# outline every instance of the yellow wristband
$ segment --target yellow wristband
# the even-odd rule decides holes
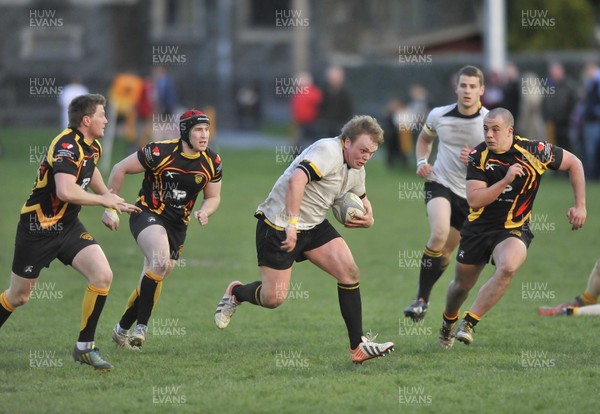
[[[293,226],[297,226],[299,219],[297,216],[292,216],[288,218],[288,224],[292,225]]]

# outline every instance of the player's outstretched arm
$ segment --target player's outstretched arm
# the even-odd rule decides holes
[[[199,209],[194,213],[194,217],[198,220],[201,225],[206,225],[208,222],[208,217],[212,215],[217,209],[220,204],[221,181],[214,183],[208,183],[203,190],[204,197],[201,205]]]
[[[108,208],[112,208],[120,212],[130,212],[137,211],[138,208],[125,202],[126,201],[109,190],[102,195],[89,193],[76,183],[76,176],[65,173],[58,173],[54,175],[55,180],[57,197],[64,202],[80,205],[100,205]]]
[[[139,161],[136,152],[116,164],[111,171],[109,178],[108,188],[117,195],[119,193],[123,183],[125,174],[131,174],[143,172],[144,168]],[[117,211],[113,209],[108,208],[104,211],[101,221],[102,219],[103,224],[111,230],[118,230],[120,221]],[[134,206],[136,214],[142,210]]]
[[[587,213],[586,209],[585,186],[585,177],[583,167],[581,161],[573,154],[563,149],[563,159],[559,168],[559,170],[568,171],[571,185],[573,189],[574,199],[574,206],[569,209],[567,213],[567,218],[572,227],[573,230],[578,230],[584,225]]]
[[[143,166],[140,162],[137,156],[137,153],[134,153],[122,160],[118,163],[114,165],[109,176],[108,184],[108,188],[112,189],[117,195],[119,193],[123,183],[126,174],[135,174],[143,172],[145,170]]]

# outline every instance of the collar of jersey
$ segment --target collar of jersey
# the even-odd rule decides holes
[[[82,132],[76,128],[70,128],[74,133],[76,138],[80,145],[84,145],[87,147],[88,147],[96,140],[92,140],[92,142],[88,144],[85,140],[85,138]]]
[[[342,156],[343,162],[347,167],[347,169],[351,169],[351,168],[347,163],[345,159],[344,154],[343,152],[344,148],[343,144],[344,140],[341,135],[339,137],[341,145]]]
[[[184,158],[191,159],[195,159],[199,158],[202,154],[202,152],[196,153],[198,154],[192,155],[186,154],[183,150],[183,146],[180,141],[178,144],[178,148],[179,152]]]

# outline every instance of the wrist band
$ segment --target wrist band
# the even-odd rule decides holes
[[[428,164],[428,160],[425,158],[422,158],[418,159],[417,163],[417,167],[422,167],[420,166],[424,165]]]
[[[299,217],[297,216],[290,216],[287,221],[289,225],[296,226],[297,226],[299,219]]]

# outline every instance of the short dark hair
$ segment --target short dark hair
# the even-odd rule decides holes
[[[504,123],[510,127],[514,127],[514,118],[510,111],[502,107],[498,107],[491,110],[486,114],[485,119],[493,119],[500,118],[502,121]]]
[[[104,96],[99,94],[86,94],[74,98],[70,103],[68,109],[69,128],[78,128],[81,123],[84,116],[90,116],[95,113],[98,105],[106,106],[106,100]]]
[[[464,75],[466,76],[479,78],[480,84],[480,85],[484,86],[484,75],[482,71],[478,68],[474,66],[468,65],[463,67],[458,71],[458,72],[456,80],[458,85],[460,76]]]
[[[378,145],[383,143],[383,131],[376,119],[368,115],[356,115],[344,125],[341,131],[341,136],[343,139],[348,138],[353,143],[359,135],[366,134],[370,136],[372,141],[378,144]]]

